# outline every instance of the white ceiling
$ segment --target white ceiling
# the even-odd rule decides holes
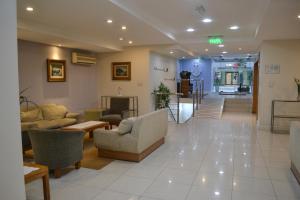
[[[300,21],[297,17],[300,13],[300,0],[294,0],[168,0],[48,0],[18,0],[18,38],[55,45],[60,44],[67,47],[85,49],[100,52],[120,51],[129,46],[135,46],[148,45],[155,46],[154,50],[167,54],[172,51],[174,57],[208,55],[218,55],[223,51],[227,51],[230,55],[245,53],[256,53],[262,40],[279,39],[291,39],[300,38]],[[223,35],[225,47],[221,48],[214,45],[209,45],[207,41],[208,37],[213,35]],[[201,21],[205,16],[213,19],[213,23],[205,24]],[[241,28],[236,31],[232,31],[227,28],[232,25],[237,25]],[[34,12],[30,13],[24,9],[28,6],[34,7]],[[192,26],[196,32],[189,33],[184,30]],[[107,24],[106,19],[113,19],[113,24]],[[122,25],[128,26],[126,31],[121,30]],[[200,7],[204,7],[205,11],[198,12]],[[133,41],[132,45],[127,44],[129,40]],[[124,40],[120,41],[121,36]]]

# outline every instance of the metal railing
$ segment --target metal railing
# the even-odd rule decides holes
[[[195,106],[197,111],[199,108],[199,104],[203,103],[202,102],[203,97],[204,99],[204,80],[201,80],[201,83],[196,82],[196,91],[192,93],[193,105],[193,113],[192,115],[194,118],[195,114]]]
[[[180,93],[166,93],[156,92],[151,94],[155,95],[155,110],[163,108],[167,108],[169,110],[169,114],[173,120],[177,122],[177,124],[179,123],[180,103],[180,97],[184,94]],[[162,102],[161,100],[163,96],[165,96],[168,95],[169,97],[175,96],[176,98],[176,102],[175,104],[170,102],[170,101],[166,103],[167,102]],[[168,99],[170,100],[172,98]],[[176,106],[173,106],[174,105]]]

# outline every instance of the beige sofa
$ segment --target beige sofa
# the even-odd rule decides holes
[[[133,119],[133,118],[122,120],[118,128],[116,129],[108,130],[98,129],[94,131],[94,142],[98,150],[98,155],[101,157],[105,157],[124,160],[133,161],[139,161],[143,159],[157,148],[164,143],[164,137],[166,136],[168,128],[168,118],[166,109],[162,109]],[[128,122],[128,120],[132,122],[132,126],[128,130],[128,134],[124,129],[124,122]],[[126,130],[129,127],[125,127]]]
[[[300,122],[298,121],[292,121],[290,127],[290,145],[289,145],[291,164],[291,169],[293,173],[300,184],[300,145]]]
[[[27,108],[21,108],[21,121],[22,131],[27,130],[33,128],[50,129],[54,128],[58,128],[74,124],[77,122],[77,117],[80,115],[77,113],[70,113],[65,106],[61,105],[53,104],[45,104],[47,105],[43,105],[36,107],[30,107],[27,111]]]

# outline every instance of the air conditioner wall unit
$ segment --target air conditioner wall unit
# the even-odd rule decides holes
[[[72,63],[75,64],[89,65],[96,64],[96,57],[94,57],[90,55],[82,54],[83,53],[72,52]]]

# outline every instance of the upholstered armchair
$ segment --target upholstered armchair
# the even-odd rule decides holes
[[[110,108],[102,112],[102,116],[100,119],[101,121],[105,121],[110,123],[111,129],[113,124],[118,126],[120,122],[124,119],[129,117],[129,105],[130,101],[128,97],[111,97],[110,100]]]
[[[61,176],[61,169],[69,166],[75,164],[75,168],[78,169],[80,168],[80,163],[82,159],[83,155],[83,142],[84,132],[82,131],[54,129],[51,130],[47,129],[34,129],[29,131],[29,135],[31,142],[34,155],[35,162],[38,164],[47,165],[50,170],[54,170],[54,174],[57,179]]]

